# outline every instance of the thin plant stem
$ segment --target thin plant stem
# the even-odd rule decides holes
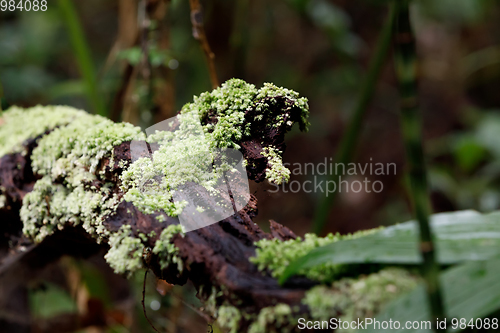
[[[95,68],[92,61],[90,49],[84,35],[82,27],[73,4],[72,0],[59,0],[59,7],[66,24],[69,39],[73,47],[79,69],[84,81],[87,97],[93,108],[95,113],[103,116],[107,116],[105,105],[98,91]]]
[[[142,298],[141,302],[143,310],[143,313],[147,321],[151,327],[155,332],[160,333],[155,327],[150,320],[147,315],[145,304],[145,297],[146,287],[147,277],[149,269],[147,268],[145,272],[144,278],[143,281]]]
[[[397,5],[397,12],[395,44],[395,65],[399,86],[401,102],[401,128],[408,162],[410,185],[410,194],[414,212],[420,231],[420,250],[423,260],[422,273],[425,280],[429,304],[434,324],[438,318],[445,319],[445,314],[439,279],[439,267],[435,258],[435,251],[432,232],[429,221],[431,207],[428,192],[427,176],[422,143],[422,123],[418,106],[417,89],[417,62],[415,40],[411,25],[409,7],[409,0],[398,0]]]
[[[203,21],[202,8],[199,0],[190,0],[191,17],[191,21],[193,29],[193,37],[198,40],[204,52],[207,61],[212,87],[214,89],[219,86],[219,82],[216,70],[215,63],[215,56],[213,52],[212,52],[205,33]]]
[[[385,24],[378,38],[376,50],[374,55],[370,63],[368,73],[361,90],[359,98],[354,108],[352,117],[347,127],[346,132],[342,138],[337,152],[335,158],[335,163],[347,164],[352,160],[360,134],[363,119],[374,94],[376,86],[391,46],[391,42],[395,17],[395,11],[394,4],[391,4]],[[337,191],[323,198],[316,210],[313,227],[313,231],[318,234],[321,234],[326,224],[337,194]],[[329,178],[336,182],[339,176],[335,171]]]

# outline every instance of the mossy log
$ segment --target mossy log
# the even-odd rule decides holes
[[[111,248],[105,258],[117,273],[129,273],[135,270],[151,269],[157,277],[173,284],[184,285],[189,279],[198,291],[197,295],[204,304],[204,311],[232,332],[283,332],[297,330],[297,318],[324,319],[341,315],[360,316],[373,315],[373,304],[379,305],[388,298],[376,291],[372,299],[357,299],[368,312],[353,303],[357,296],[367,297],[371,294],[359,286],[352,288],[356,280],[344,279],[329,289],[333,296],[327,299],[320,299],[326,288],[308,277],[293,277],[282,287],[270,270],[254,263],[258,244],[264,240],[291,241],[300,245],[292,231],[276,222],[270,221],[271,234],[264,232],[253,220],[257,214],[257,200],[253,195],[247,206],[236,214],[210,226],[185,233],[177,229],[179,219],[164,212],[147,213],[134,202],[125,200],[128,188],[123,186],[123,176],[132,164],[130,140],[146,140],[140,130],[129,125],[115,124],[106,119],[63,107],[37,107],[30,110],[11,109],[0,118],[0,228],[0,274],[5,275],[21,262],[34,267],[43,266],[62,255],[87,256],[104,247]],[[196,112],[207,134],[210,145],[239,148],[247,162],[247,175],[252,181],[277,180],[280,170],[276,167],[285,148],[285,133],[297,122],[303,129],[307,127],[307,103],[294,92],[268,85],[258,90],[240,80],[232,80],[211,93],[203,94],[192,103],[185,106],[181,113]],[[414,286],[415,279],[404,272],[390,271],[364,278],[369,288],[384,288],[388,284],[396,286],[397,294]],[[223,131],[230,126],[234,131],[229,134]]]

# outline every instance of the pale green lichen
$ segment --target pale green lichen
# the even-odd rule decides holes
[[[99,240],[110,234],[102,224],[105,218],[114,212],[121,200],[119,194],[112,191],[114,184],[107,182],[98,190],[91,182],[97,179],[97,169],[102,157],[112,158],[113,147],[125,141],[144,138],[140,129],[130,124],[125,123],[117,124],[103,117],[90,115],[82,111],[74,110],[76,115],[73,121],[68,125],[58,127],[40,139],[37,147],[32,152],[32,166],[34,171],[44,177],[35,183],[33,191],[25,196],[21,210],[21,218],[23,222],[23,232],[39,242],[59,228],[63,227],[67,223],[74,225],[82,224],[85,230]]]
[[[351,239],[364,236],[378,231],[379,229],[363,231],[348,235],[333,234],[329,234],[325,237],[319,237],[314,234],[305,234],[304,239],[298,237],[294,240],[281,241],[277,239],[264,239],[255,243],[257,247],[255,257],[251,257],[250,261],[258,265],[259,271],[270,270],[273,277],[280,278],[289,264],[308,253],[315,248],[323,246],[342,240]],[[337,276],[344,272],[345,266],[337,264],[325,263],[320,265],[305,269],[298,272],[298,275],[303,275],[311,279],[321,282],[329,282]]]
[[[65,181],[72,186],[78,186],[84,181],[91,181],[96,178],[95,173],[100,160],[106,156],[111,157],[113,147],[127,141],[145,139],[144,135],[139,128],[127,123],[116,123],[100,116],[84,114],[68,125],[58,128],[41,139],[32,156],[32,166],[37,173],[44,175],[49,175],[54,179],[64,177]]]
[[[284,182],[288,182],[290,177],[290,170],[283,165],[283,162],[281,157],[282,151],[277,150],[275,147],[264,147],[261,154],[268,159],[268,165],[271,167],[266,168],[266,177],[269,182],[279,185]]]
[[[138,159],[122,174],[122,188],[126,192],[125,200],[133,202],[136,207],[145,213],[150,214],[160,210],[171,216],[178,216],[188,202],[182,201],[177,202],[173,201],[173,194],[178,186],[189,182],[193,182],[210,189],[217,180],[207,171],[212,164],[214,157],[210,149],[209,141],[203,133],[198,114],[191,112],[178,115],[180,125],[178,129],[172,132],[167,131],[156,133],[153,138],[149,136],[148,141],[154,140],[160,144],[159,149],[154,152],[151,158],[146,157]]]
[[[228,330],[228,333],[235,333],[239,332],[240,324],[242,317],[240,311],[236,307],[232,306],[227,306],[223,305],[218,308],[217,313],[217,322],[221,328]]]
[[[239,149],[240,147],[236,142],[242,139],[243,135],[241,127],[244,121],[245,113],[251,109],[254,104],[254,100],[259,93],[255,86],[238,79],[233,79],[227,81],[220,87],[210,92],[201,93],[199,97],[195,97],[193,103],[186,104],[181,111],[183,113],[195,112],[203,119],[213,113],[217,118],[217,124],[209,124],[205,126],[205,131],[209,138],[211,148],[230,148]]]
[[[284,109],[285,113],[278,115],[276,119],[278,122],[283,120],[291,114],[287,113],[293,109],[291,108],[299,108],[301,111],[299,125],[301,130],[307,131],[309,126],[308,118],[309,114],[308,108],[309,109],[307,98],[300,98],[298,93],[292,90],[278,87],[271,83],[264,83],[263,87],[259,90],[255,99],[258,101],[255,109],[258,113],[267,112],[277,101],[277,97],[285,97],[287,101]],[[287,124],[287,126],[292,126],[292,124]]]
[[[350,321],[367,318],[371,318],[378,314],[384,306],[404,293],[411,291],[417,286],[419,279],[415,276],[410,274],[407,270],[396,268],[388,268],[358,279],[344,278],[334,282],[331,287],[323,286],[317,286],[307,291],[302,303],[308,306],[310,311],[311,319],[320,321],[332,318],[338,318],[344,321]],[[339,332],[351,332],[349,331],[339,330]]]
[[[134,237],[130,225],[122,225],[119,230],[111,235],[109,239],[110,250],[106,253],[105,258],[109,265],[114,269],[115,273],[122,274],[126,274],[129,276],[136,271],[143,268],[143,262],[142,258],[144,250],[144,246],[139,238]]]
[[[268,307],[261,309],[256,320],[252,323],[248,330],[248,333],[252,333],[289,332],[294,331],[296,327],[297,320],[292,314],[292,310],[289,305],[281,303],[273,307]]]
[[[71,223],[76,225],[83,221],[88,224],[97,219],[99,214],[97,212],[101,204],[101,197],[99,193],[95,193],[88,191],[84,191],[82,187],[76,188],[72,191],[66,187],[60,184],[54,184],[49,176],[46,176],[36,182],[32,191],[24,197],[20,215],[23,222],[23,233],[40,243],[45,237],[62,228],[65,223]]]
[[[178,224],[173,224],[162,230],[159,239],[157,240],[153,249],[153,253],[157,254],[161,260],[159,262],[162,269],[166,268],[169,264],[177,264],[177,268],[180,273],[183,269],[183,263],[182,259],[178,255],[178,248],[172,243],[172,239],[176,234],[180,234],[184,237],[184,234],[182,226]]]
[[[125,200],[132,202],[138,209],[147,214],[162,211],[171,216],[178,216],[188,203],[184,201],[174,201],[173,196],[179,185],[191,182],[200,185],[210,192],[214,192],[214,187],[230,165],[222,163],[215,166],[214,161],[222,156],[216,150],[229,148],[240,149],[239,144],[246,132],[250,133],[251,121],[243,128],[246,112],[253,112],[262,115],[266,113],[270,121],[274,121],[270,116],[275,112],[287,112],[286,118],[293,107],[300,110],[300,125],[303,129],[307,128],[308,107],[306,98],[299,98],[296,92],[269,84],[258,90],[255,86],[238,79],[231,79],[213,91],[203,93],[198,97],[194,97],[194,102],[185,105],[177,117],[180,127],[167,131],[158,131],[147,138],[148,142],[158,143],[159,147],[150,158],[145,157],[137,160],[122,174],[122,188],[125,193]],[[277,183],[288,180],[289,172],[283,165],[277,150],[270,148],[264,152],[269,159],[270,169],[266,174],[270,181]],[[278,107],[274,104],[282,97],[286,102]],[[211,118],[206,125],[200,126],[207,118]],[[294,124],[289,121],[286,131]],[[213,166],[212,172],[206,172]]]
[[[83,112],[70,107],[62,106],[38,106],[25,109],[14,106],[0,114],[0,156],[9,153],[24,152],[23,143],[28,139],[37,137],[58,126],[65,125],[83,114]]]

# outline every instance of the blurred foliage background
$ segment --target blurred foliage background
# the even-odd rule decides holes
[[[172,116],[195,95],[212,88],[205,55],[192,33],[190,1],[184,0],[120,0],[98,1],[49,0],[47,12],[0,11],[0,80],[3,88],[2,109],[10,105],[65,104],[145,127]],[[286,163],[319,163],[334,156],[356,102],[388,10],[386,0],[216,0],[202,2],[204,26],[208,42],[215,56],[215,65],[220,83],[235,76],[258,86],[267,81],[295,90],[310,100],[310,133],[293,132],[287,139]],[[469,209],[485,212],[500,209],[500,146],[496,137],[500,131],[500,5],[496,0],[415,0],[412,13],[417,37],[420,80],[419,94],[424,120],[425,148],[429,165],[432,203],[435,212]],[[75,321],[93,327],[86,332],[136,332],[149,330],[140,305],[143,275],[127,281],[112,274],[98,257],[86,262],[64,260],[32,286],[29,297],[33,318],[39,318],[38,332],[49,331],[60,313],[77,313]],[[399,128],[397,87],[390,55],[385,64],[363,124],[354,161],[361,163],[397,163],[397,175],[370,176],[372,181],[381,180],[385,186],[382,193],[343,193],[337,198],[325,231],[346,233],[410,219],[409,201],[405,193],[404,155]],[[174,332],[197,332],[206,330],[205,318],[185,304],[198,306],[191,289],[166,286],[150,277],[145,305],[155,326]],[[311,230],[315,210],[324,193],[270,193],[271,185],[251,184],[259,200],[258,223],[266,230],[268,219],[275,219],[301,235]],[[291,180],[306,181],[313,175],[292,175]]]

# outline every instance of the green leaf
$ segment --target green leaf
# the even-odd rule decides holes
[[[44,290],[37,290],[30,293],[30,305],[32,313],[39,318],[48,318],[65,313],[73,313],[77,311],[75,302],[67,292],[56,285],[49,283],[47,283]]]
[[[418,247],[419,245],[418,228],[415,222],[411,221],[382,229],[377,233],[351,240],[342,240],[313,250],[303,257],[290,264],[286,269],[280,279],[281,284],[298,271],[325,263],[339,264],[370,263],[397,264],[421,264],[421,258]],[[474,211],[462,211],[458,212],[436,214],[431,217],[431,225],[436,239],[437,257],[440,264],[453,264],[469,260],[485,260],[500,253],[500,211],[484,215]]]
[[[469,262],[452,268],[441,274],[440,278],[447,315],[449,332],[460,332],[459,326],[453,330],[452,318],[464,318],[468,324],[471,319],[483,318],[493,313],[500,308],[500,259],[496,258],[488,261],[481,261]],[[380,322],[392,320],[400,322],[400,329],[376,329],[371,325],[362,332],[416,332],[432,332],[428,329],[405,329],[404,326],[407,321],[413,322],[418,321],[420,326],[421,321],[426,321],[430,318],[424,285],[420,285],[415,290],[399,298],[388,305],[375,319]],[[483,327],[485,322],[483,319]]]

